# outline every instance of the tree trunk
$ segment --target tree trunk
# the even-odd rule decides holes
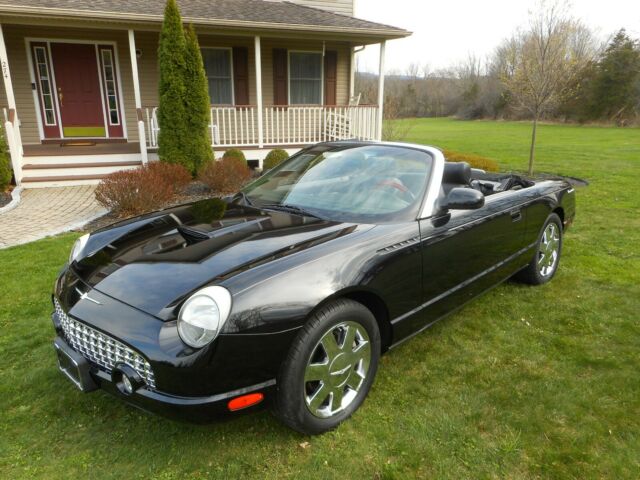
[[[528,170],[528,174],[529,176],[533,175],[533,168],[535,156],[535,152],[536,132],[537,127],[538,115],[534,115],[531,143],[529,159]]]

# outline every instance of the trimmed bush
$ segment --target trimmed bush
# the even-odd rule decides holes
[[[227,158],[231,158],[239,160],[246,166],[247,162],[246,158],[244,154],[240,149],[233,148],[228,150],[223,154],[223,159]]]
[[[192,181],[192,176],[186,168],[180,165],[157,162],[149,162],[144,168],[161,177],[166,184],[170,185],[175,193],[179,193]]]
[[[12,175],[12,170],[8,153],[8,149],[6,141],[4,135],[4,130],[0,121],[0,192],[5,191],[8,187],[11,181]]]
[[[263,162],[263,169],[268,170],[273,168],[281,163],[285,160],[289,158],[289,154],[285,150],[281,149],[273,149],[268,153]]]
[[[186,156],[191,162],[191,172],[195,175],[204,163],[214,159],[209,130],[210,112],[210,102],[207,81],[201,53],[194,27],[190,25],[185,29],[186,49],[185,76],[184,80],[185,88],[185,99],[189,136],[184,147]]]
[[[448,150],[443,150],[446,161],[457,162],[465,162],[469,163],[471,167],[493,172],[497,172],[499,169],[498,164],[495,160],[477,155],[464,153]]]
[[[137,169],[120,171],[109,175],[102,180],[96,189],[95,196],[98,202],[118,216],[127,216],[141,214],[159,209],[175,199],[176,194],[189,183],[191,177],[188,171],[182,166],[154,162]]]
[[[235,157],[225,157],[218,161],[212,161],[206,164],[200,173],[199,179],[208,186],[215,192],[221,195],[235,193],[245,184],[251,179],[251,171],[247,165]]]

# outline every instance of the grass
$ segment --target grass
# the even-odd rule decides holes
[[[542,125],[539,130],[537,170],[586,178],[592,185],[578,190],[578,213],[574,227],[567,234],[561,268],[552,283],[536,289],[507,282],[383,358],[371,395],[357,414],[335,431],[316,438],[303,437],[281,426],[266,411],[226,423],[199,426],[177,423],[142,413],[100,392],[86,395],[76,391],[56,369],[53,350],[49,295],[55,275],[76,236],[69,234],[0,252],[0,478],[71,478],[75,477],[180,479],[217,477],[394,478],[637,478],[640,471],[640,213],[640,129]],[[493,158],[505,169],[525,170],[530,130],[528,124],[486,121],[412,120],[411,140]]]

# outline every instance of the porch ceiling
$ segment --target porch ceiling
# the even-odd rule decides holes
[[[307,33],[329,33],[355,37],[378,39],[390,39],[408,36],[411,32],[398,28],[305,6],[284,2],[269,2],[262,0],[180,0],[180,6],[184,21],[198,25],[227,28],[287,32],[303,31]],[[162,22],[164,2],[141,0],[124,0],[116,2],[109,0],[57,0],[53,8],[50,0],[0,0],[0,15],[34,16],[61,19],[90,19],[96,21],[105,21],[158,25]]]

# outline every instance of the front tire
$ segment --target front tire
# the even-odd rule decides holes
[[[558,214],[552,213],[547,219],[543,227],[536,246],[536,252],[529,265],[515,275],[514,278],[519,281],[532,285],[540,285],[546,283],[552,279],[556,272],[558,267],[562,250],[562,222]]]
[[[376,373],[380,354],[380,335],[377,323],[372,313],[360,303],[347,299],[340,299],[328,304],[312,315],[294,341],[279,374],[275,410],[276,416],[290,427],[304,434],[319,434],[334,428],[353,414],[363,402],[371,387]]]

